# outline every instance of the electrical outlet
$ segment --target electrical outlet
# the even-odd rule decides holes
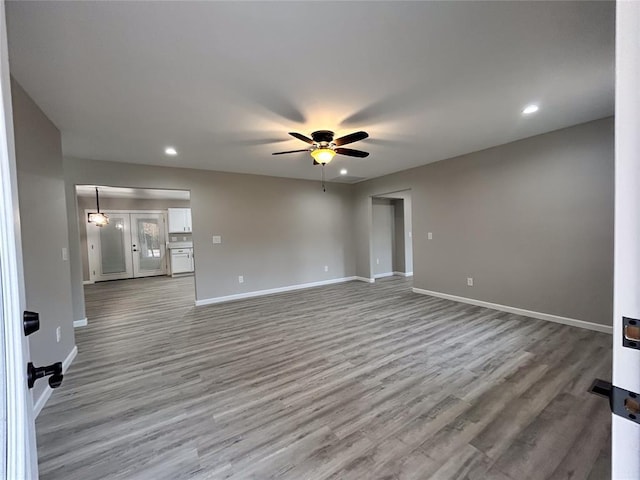
[[[240,284],[244,283],[244,278],[241,274],[241,276],[238,276],[238,281]]]
[[[328,272],[329,268],[326,264],[324,267],[324,271],[327,272]]]
[[[467,277],[467,286],[473,286],[473,278],[471,277]]]
[[[428,232],[428,239],[431,240],[432,240],[433,236],[432,232]]]
[[[378,264],[379,266],[380,260],[379,262],[379,258],[376,258],[376,264]]]
[[[64,247],[62,249],[62,260],[64,261],[68,261],[68,249]]]
[[[173,236],[172,235],[171,240],[172,242],[176,242],[177,241],[177,237]]]
[[[217,235],[212,237],[212,243],[215,244],[221,244],[221,236],[217,236]]]
[[[61,338],[61,328],[59,325],[56,329],[56,339],[58,343],[60,342]]]

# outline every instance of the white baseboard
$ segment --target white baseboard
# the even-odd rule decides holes
[[[76,320],[73,322],[74,328],[83,327],[87,326],[88,324],[88,320],[85,316],[85,318],[78,320]]]
[[[519,308],[492,303],[474,299],[416,288],[412,288],[414,293],[433,296],[441,298],[474,305],[496,310],[512,313],[520,315],[563,324],[576,327],[612,334],[612,327],[598,324],[581,320],[544,313],[527,310]]]
[[[39,398],[34,403],[34,419],[38,416],[53,393],[53,389],[47,384],[45,390],[41,394]],[[74,359],[78,353],[77,346],[74,347],[67,356],[62,363],[62,373],[65,374]],[[48,381],[46,377],[40,381]]]
[[[354,280],[361,281],[367,283],[375,283],[375,278],[370,278],[357,276],[353,278],[356,279]]]
[[[91,280],[83,280],[83,285],[85,285],[94,284],[95,282]]]
[[[62,363],[63,370],[63,374],[67,371],[73,361],[77,355],[78,351],[77,346],[74,346],[74,347],[69,354]]]
[[[384,273],[376,274],[374,276],[374,279],[382,278],[387,277],[394,276],[394,272],[388,272]]]
[[[398,272],[394,271],[393,274],[393,275],[407,277],[411,277],[413,276],[413,272]]]
[[[340,278],[327,280],[302,284],[249,292],[205,299],[195,301],[195,306],[201,306],[220,303],[237,300],[250,298],[273,294],[287,292],[296,290],[347,282],[358,279],[358,277],[344,277]]]
[[[168,275],[172,278],[190,276],[194,276],[195,274],[194,270],[189,272],[172,273],[171,275]]]

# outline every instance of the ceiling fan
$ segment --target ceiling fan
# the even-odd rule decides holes
[[[319,164],[324,166],[330,162],[336,154],[362,158],[366,157],[370,154],[364,151],[347,148],[342,148],[342,146],[362,140],[369,136],[366,132],[360,131],[344,136],[334,140],[334,132],[326,130],[320,130],[312,133],[310,138],[297,132],[289,132],[290,135],[311,145],[311,147],[307,149],[279,152],[274,153],[271,155],[278,155],[309,151],[314,160],[312,164],[317,165]]]

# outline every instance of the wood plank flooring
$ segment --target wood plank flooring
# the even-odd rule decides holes
[[[611,336],[589,331],[412,293],[411,279],[387,278],[372,284],[353,282],[204,307],[193,307],[193,278],[160,277],[102,283],[85,286],[89,326],[76,330],[79,355],[36,422],[42,479],[332,479],[491,479],[506,480],[543,479],[602,480],[609,477],[610,419],[607,401],[585,392],[594,377],[611,378]]]

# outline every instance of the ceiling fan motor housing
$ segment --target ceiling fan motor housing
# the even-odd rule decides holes
[[[317,143],[322,145],[323,144],[329,145],[333,140],[334,132],[327,130],[320,130],[312,133],[312,139]]]

